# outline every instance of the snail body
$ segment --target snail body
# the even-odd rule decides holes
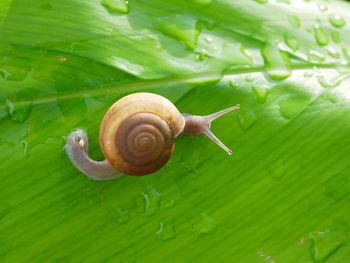
[[[167,99],[159,95],[151,93],[136,93],[124,97],[113,104],[106,113],[101,123],[99,138],[101,149],[106,159],[103,161],[95,161],[88,157],[88,140],[84,131],[80,130],[74,131],[68,136],[65,148],[68,156],[72,163],[79,170],[94,180],[108,180],[118,178],[124,174],[133,175],[145,175],[155,172],[165,165],[171,156],[175,145],[175,140],[179,135],[186,134],[192,135],[205,134],[217,144],[230,154],[233,153],[210,131],[210,125],[212,121],[227,113],[239,108],[239,104],[234,106],[207,116],[198,116],[187,114],[181,114],[175,106]]]

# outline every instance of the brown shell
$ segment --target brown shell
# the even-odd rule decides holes
[[[135,93],[122,98],[111,106],[105,115],[101,123],[100,130],[100,141],[101,147],[106,159],[118,170],[129,175],[144,175],[152,173],[158,170],[166,164],[170,157],[174,147],[174,140],[183,130],[185,123],[184,118],[174,105],[167,99],[159,95],[150,93]]]

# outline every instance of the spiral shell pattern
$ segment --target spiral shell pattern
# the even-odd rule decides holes
[[[158,95],[150,93],[137,93],[125,97],[115,103],[107,112],[101,124],[100,133],[100,142],[102,150],[109,163],[121,172],[131,175],[144,175],[152,173],[158,170],[166,164],[169,159],[174,148],[175,137],[183,130],[184,124],[184,120],[181,114],[171,102],[164,98]]]
[[[155,172],[166,164],[170,157],[174,147],[174,138],[172,130],[169,128],[168,124],[157,115],[150,113],[138,113],[128,117],[120,126],[117,132],[115,140],[116,146],[124,160],[120,163],[116,164],[121,171],[126,172],[131,175],[142,175]]]

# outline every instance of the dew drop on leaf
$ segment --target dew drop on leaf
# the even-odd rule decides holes
[[[165,35],[180,41],[184,44],[186,48],[190,50],[194,50],[197,45],[199,34],[200,36],[201,29],[195,18],[182,14],[177,14],[175,15],[166,16],[160,17],[155,19],[155,24],[158,29]]]
[[[332,103],[336,103],[338,100],[336,95],[331,93],[326,93],[322,95],[322,99],[323,99]]]
[[[340,80],[334,80],[334,81],[327,79],[322,75],[318,75],[317,78],[318,81],[321,86],[325,88],[329,88],[337,86],[340,84]]]
[[[296,28],[301,28],[301,21],[299,17],[297,16],[288,16],[288,20],[291,25]]]
[[[159,239],[163,240],[164,241],[170,240],[176,237],[176,235],[175,224],[173,220],[165,220],[159,223],[159,228],[155,233]]]
[[[29,151],[28,147],[29,149],[28,145],[29,145],[27,140],[22,140],[19,142],[23,145],[23,149],[24,157],[27,159],[29,156]]]
[[[312,62],[324,62],[325,60],[325,56],[319,52],[315,50],[309,50],[308,55],[309,60]]]
[[[331,35],[332,39],[335,43],[340,43],[341,41],[339,32],[335,31],[332,31]]]
[[[244,56],[248,58],[251,63],[253,63],[253,56],[251,51],[247,49],[244,45],[241,45],[240,47],[240,51]]]
[[[171,199],[173,200],[171,200],[167,203],[166,203],[165,207],[166,205],[166,208],[170,208],[174,207],[175,203],[175,200]]]
[[[112,212],[112,217],[114,221],[120,224],[124,224],[130,221],[130,215],[128,210],[123,208],[119,208],[115,209],[112,209],[111,214]]]
[[[237,80],[235,79],[233,79],[229,81],[229,83],[230,87],[235,88],[236,88],[238,84],[237,85]]]
[[[32,62],[34,62],[30,59],[18,56],[16,57],[11,56],[7,56],[3,64],[1,69],[0,67],[0,74],[4,79],[14,81],[21,81],[25,80],[29,73],[33,70],[32,67]]]
[[[281,51],[275,44],[267,44],[262,48],[261,52],[261,56],[262,55],[264,59],[264,63],[267,70],[267,72],[270,78],[274,80],[281,80],[285,79],[290,76],[291,72],[290,67],[290,59],[289,55],[285,52]]]
[[[330,46],[327,50],[329,55],[330,55],[334,58],[340,58],[340,55],[335,48],[331,47]]]
[[[161,195],[155,188],[151,187],[146,190],[147,191],[142,192],[142,195],[144,203],[144,211],[143,215],[147,217],[154,215],[159,209],[161,197]]]
[[[26,102],[16,105],[9,99],[6,99],[5,103],[7,110],[8,116],[13,120],[19,123],[24,123],[22,122],[26,121],[29,116],[32,109],[32,103],[30,102]]]
[[[217,224],[215,219],[207,215],[202,215],[197,222],[193,224],[193,231],[198,237],[198,235],[202,235],[211,234],[215,232],[217,228]]]
[[[208,56],[206,50],[201,50],[203,51],[198,52],[195,57],[196,61],[198,62],[202,62],[207,60],[208,58]]]
[[[321,26],[316,26],[315,31],[315,37],[316,41],[320,46],[324,46],[328,45],[328,44],[330,40],[324,28],[320,27]]]
[[[5,69],[0,69],[0,74],[5,80],[9,79],[9,78],[11,75],[11,73]]]
[[[205,38],[205,41],[209,44],[213,42],[213,39],[209,36]]]
[[[340,28],[345,26],[346,22],[344,18],[341,16],[337,14],[333,14],[329,16],[329,20],[332,26],[337,27],[335,28]]]
[[[320,5],[319,3],[319,10],[322,11],[327,11],[328,8],[327,7],[325,4],[321,3]]]
[[[330,257],[338,252],[340,248],[344,245],[342,241],[341,240],[340,235],[336,233],[332,233],[332,231],[316,231],[311,233],[310,232],[309,237],[311,241],[310,251],[311,257],[314,263],[325,263]]]
[[[246,82],[252,82],[256,79],[255,78],[253,75],[247,74],[245,77]]]
[[[289,47],[293,50],[297,50],[301,47],[300,46],[296,38],[293,36],[289,34],[285,34],[284,36],[284,40],[287,46]]]
[[[238,115],[238,118],[241,126],[243,130],[247,130],[252,127],[255,123],[256,121],[256,117],[254,112],[252,111],[247,111],[243,109],[242,110],[242,106]]]
[[[267,85],[260,85],[258,86],[253,86],[252,89],[254,94],[255,94],[257,102],[263,104],[266,100],[268,95],[269,89]]]
[[[114,13],[120,13],[125,14],[129,12],[129,8],[128,1],[126,0],[101,0],[101,4],[105,7],[106,7],[109,12]]]
[[[287,119],[291,119],[295,117],[307,107],[310,102],[309,98],[305,96],[293,96],[291,97],[283,100],[279,102],[279,110],[282,116],[286,118]]]

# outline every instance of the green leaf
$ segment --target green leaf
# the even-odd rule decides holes
[[[169,1],[117,0],[70,1],[44,0],[38,1],[2,0],[0,7],[0,261],[9,262],[245,262],[349,262],[350,206],[350,3],[341,0],[325,1],[280,0],[250,1],[206,0]],[[140,91],[152,92],[168,97],[182,112],[203,115],[240,103],[241,109],[214,122],[211,129],[235,152],[229,156],[204,136],[178,138],[173,156],[165,167],[155,174],[143,177],[126,176],[114,181],[94,182],[76,170],[68,159],[63,149],[67,135],[75,128],[84,128],[90,137],[90,154],[95,159],[103,159],[98,140],[99,123],[111,104],[125,95]]]

